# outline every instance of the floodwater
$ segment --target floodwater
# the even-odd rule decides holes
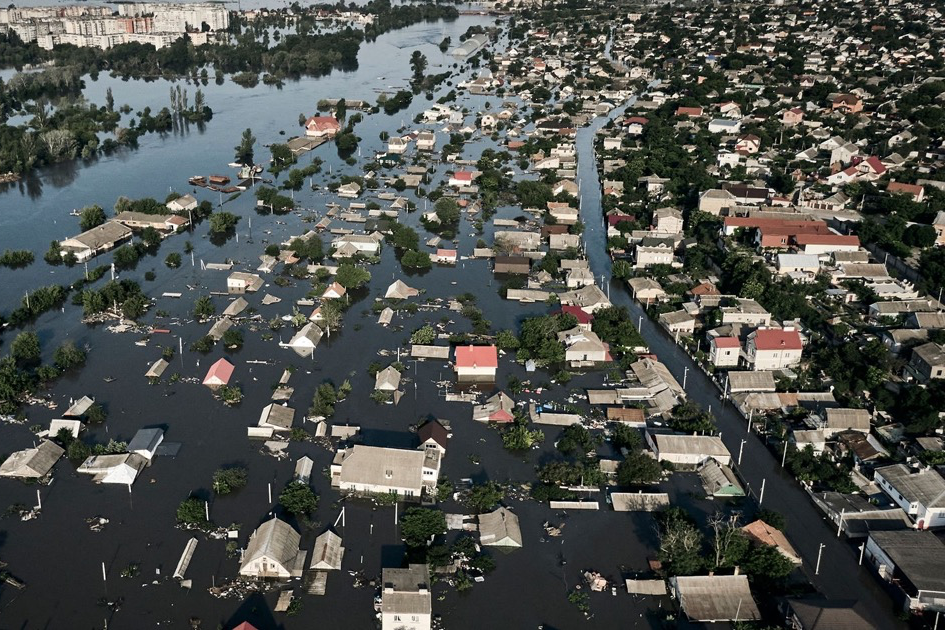
[[[224,542],[201,537],[187,575],[194,587],[185,591],[170,576],[190,533],[174,528],[176,506],[191,493],[208,500],[211,519],[221,525],[240,523],[240,547],[275,507],[273,500],[292,476],[295,460],[306,454],[316,460],[312,484],[322,499],[312,528],[303,530],[303,546],[311,549],[315,536],[337,520],[341,508],[325,474],[333,454],[316,444],[291,443],[288,461],[264,456],[246,436],[286,365],[297,367],[291,382],[297,424],[320,382],[350,379],[355,391],[338,406],[332,422],[360,425],[365,444],[411,447],[417,442],[408,428],[429,415],[450,420],[453,436],[442,473],[453,479],[532,481],[535,466],[553,456],[558,429],[548,427],[542,449],[518,456],[505,452],[495,431],[472,422],[469,404],[445,402],[439,382],[452,379],[446,363],[409,361],[404,397],[398,406],[379,406],[367,398],[374,384],[366,369],[371,361],[390,362],[377,351],[407,349],[409,333],[426,322],[450,321],[451,332],[471,329],[459,314],[438,308],[395,317],[391,330],[380,329],[369,307],[396,277],[423,291],[418,301],[472,292],[495,329],[513,327],[520,318],[547,312],[547,305],[501,302],[487,262],[470,260],[406,277],[387,246],[367,288],[355,293],[342,330],[323,340],[312,360],[303,359],[267,340],[244,321],[245,347],[229,354],[218,348],[205,357],[186,350],[209,327],[187,321],[196,295],[225,290],[225,272],[201,270],[200,263],[235,259],[238,269],[253,269],[264,245],[308,229],[299,217],[256,215],[250,191],[225,207],[243,217],[235,236],[222,247],[209,242],[206,222],[192,234],[176,236],[122,277],[137,279],[157,302],[143,320],[171,330],[138,347],[135,334],[116,334],[80,323],[81,309],[67,303],[62,313],[48,313],[34,323],[47,357],[66,338],[91,348],[84,370],[60,379],[50,392],[59,410],[30,407],[25,425],[0,425],[0,448],[5,454],[31,445],[30,425],[46,425],[64,410],[70,399],[91,394],[109,410],[107,424],[88,430],[85,440],[129,439],[143,426],[165,427],[165,440],[182,444],[177,457],[160,457],[141,475],[130,493],[121,486],[96,486],[67,460],[58,463],[52,485],[39,487],[6,480],[0,486],[0,509],[12,504],[35,505],[38,488],[44,509],[38,519],[24,523],[12,516],[0,520],[0,557],[27,588],[0,587],[0,626],[41,628],[185,626],[190,618],[201,618],[205,628],[250,621],[259,628],[310,628],[314,623],[368,629],[374,622],[371,588],[355,588],[348,572],[361,570],[370,578],[401,561],[403,549],[394,522],[394,508],[349,501],[341,533],[346,549],[343,571],[329,578],[327,597],[303,596],[303,610],[294,617],[271,613],[276,594],[250,600],[213,598],[207,589],[237,574],[238,560],[226,556]],[[38,283],[70,283],[83,269],[50,268],[40,259],[49,242],[79,231],[68,211],[94,202],[109,208],[118,196],[163,198],[169,188],[187,193],[186,178],[195,174],[225,173],[242,128],[251,127],[262,145],[296,133],[298,113],[310,114],[319,98],[377,99],[373,87],[406,85],[411,51],[421,49],[430,61],[429,73],[455,62],[436,48],[445,35],[454,38],[484,18],[466,16],[453,23],[422,24],[390,34],[363,48],[357,71],[250,90],[228,83],[203,87],[215,118],[202,129],[142,138],[140,149],[84,164],[58,165],[0,195],[2,247],[32,248],[38,259],[28,270],[4,271],[4,305],[15,306],[22,292]],[[433,608],[448,628],[574,628],[587,622],[566,597],[589,568],[615,579],[644,570],[656,544],[652,517],[611,512],[559,514],[531,501],[508,501],[520,515],[526,549],[507,555],[495,554],[498,569],[464,595],[437,584]],[[592,624],[599,627],[655,627],[665,601],[605,593],[591,597]],[[169,383],[169,374],[200,380],[212,362],[226,353],[237,366],[234,377],[246,396],[239,406],[227,409],[197,383]],[[106,88],[112,86],[117,104],[160,106],[167,101],[168,83],[123,82],[103,75],[85,88],[90,101],[103,102]],[[431,104],[421,96],[402,114],[370,116],[358,126],[364,163],[380,145],[377,134],[408,121]],[[269,284],[247,300],[265,320],[286,314],[310,286],[306,283],[284,288]],[[249,469],[249,486],[232,496],[214,497],[208,488],[214,469],[237,464]],[[186,349],[173,360],[161,385],[148,385],[143,373],[160,355],[159,346],[177,347],[181,341]],[[600,381],[600,374],[577,376],[568,386],[528,395],[534,400],[557,401]],[[529,374],[507,359],[501,362],[499,384],[515,375],[536,387],[551,380],[544,372]],[[195,263],[171,272],[162,263],[168,252],[183,250],[185,238],[195,243]],[[330,194],[297,192],[301,205],[322,215]],[[465,218],[457,247],[468,255],[478,237]],[[332,144],[314,151],[336,174],[341,166]],[[564,526],[564,536],[543,541],[545,521]],[[90,532],[85,520],[98,515],[111,520],[102,532]],[[496,97],[465,97],[462,104],[474,112]],[[141,568],[137,578],[121,578],[120,572],[133,562]],[[266,307],[259,301],[266,292],[283,299]],[[184,293],[181,300],[158,297],[169,290]],[[515,217],[517,209],[501,208],[498,217]],[[219,313],[226,307],[226,297],[213,297]],[[197,197],[214,200],[215,194],[198,188]],[[448,502],[443,509],[460,513],[464,507]],[[118,611],[104,607],[103,601],[122,602]],[[144,282],[144,272],[154,269],[156,281]],[[692,480],[680,475],[671,483],[684,485]],[[693,510],[712,511],[712,505],[693,505]],[[416,226],[419,212],[406,219]],[[92,264],[108,264],[108,254]]]
[[[254,270],[263,247],[309,228],[294,214],[276,217],[256,214],[250,190],[225,207],[243,217],[235,235],[222,247],[208,240],[206,222],[189,235],[176,236],[122,277],[137,279],[156,302],[144,320],[172,331],[138,347],[135,334],[112,334],[80,323],[81,309],[67,304],[62,313],[48,313],[34,323],[47,357],[66,338],[91,347],[87,367],[58,381],[51,392],[59,410],[31,406],[25,425],[0,425],[0,453],[30,446],[29,425],[45,425],[65,409],[70,398],[91,395],[109,409],[107,425],[89,429],[86,440],[130,439],[143,426],[165,427],[167,441],[182,444],[178,457],[158,457],[132,487],[96,486],[67,460],[57,464],[53,485],[41,488],[4,479],[0,485],[0,510],[11,504],[34,505],[38,488],[44,509],[38,519],[23,523],[13,516],[0,520],[0,558],[27,587],[21,591],[0,584],[0,626],[26,628],[185,626],[195,616],[208,628],[249,621],[259,628],[374,627],[373,588],[354,588],[350,570],[378,577],[382,566],[397,566],[404,555],[392,508],[348,501],[344,525],[337,524],[346,549],[342,572],[329,577],[326,597],[305,596],[298,616],[271,613],[276,593],[250,598],[212,598],[207,589],[236,575],[238,560],[226,556],[224,542],[201,537],[187,575],[194,587],[182,590],[170,576],[190,534],[174,527],[176,506],[191,493],[208,500],[211,519],[221,525],[240,523],[240,547],[275,507],[274,499],[292,476],[295,460],[305,454],[316,460],[311,484],[322,499],[312,528],[303,530],[303,546],[310,550],[316,535],[336,522],[342,508],[325,475],[333,454],[316,444],[291,443],[288,461],[267,457],[246,437],[284,368],[295,365],[293,401],[298,425],[318,383],[350,379],[355,390],[337,409],[331,422],[360,425],[365,444],[411,447],[417,442],[408,428],[429,415],[450,420],[453,435],[442,472],[452,479],[532,481],[536,466],[554,457],[558,429],[546,426],[543,448],[521,455],[506,453],[495,431],[472,421],[469,404],[446,402],[438,383],[452,379],[447,363],[408,361],[403,400],[396,407],[372,403],[368,363],[394,361],[397,347],[407,350],[409,333],[424,323],[450,322],[449,331],[470,330],[469,321],[439,304],[412,315],[398,313],[390,329],[379,328],[370,307],[396,277],[423,291],[417,302],[472,292],[495,330],[513,327],[521,318],[547,312],[548,306],[500,301],[487,261],[471,261],[406,276],[387,246],[367,288],[355,292],[342,329],[323,339],[312,360],[302,359],[266,340],[244,320],[245,347],[227,354],[219,347],[205,357],[185,350],[210,327],[186,321],[196,295],[225,290],[226,272],[201,270],[200,263],[234,259],[237,269]],[[41,258],[49,242],[79,232],[70,210],[94,203],[109,208],[118,196],[163,198],[169,189],[189,193],[188,176],[226,172],[242,130],[250,126],[259,140],[257,160],[268,158],[263,145],[297,134],[299,113],[311,114],[319,98],[377,99],[376,87],[405,86],[410,74],[409,55],[418,48],[429,58],[429,74],[454,63],[436,44],[488,19],[465,16],[453,23],[423,24],[391,33],[363,46],[357,71],[248,90],[231,83],[202,87],[215,118],[202,128],[142,137],[140,149],[96,160],[52,167],[0,194],[0,247],[31,248],[38,259],[28,270],[1,270],[5,309],[11,309],[25,290],[38,284],[71,283],[83,269],[51,268]],[[592,593],[590,622],[566,598],[587,568],[616,579],[644,571],[656,546],[653,518],[607,510],[561,514],[531,501],[508,501],[520,516],[525,548],[507,555],[496,553],[497,569],[463,595],[441,584],[434,587],[434,611],[448,628],[656,627],[670,600]],[[591,139],[603,118],[577,136],[586,246],[595,275],[609,278]],[[802,532],[825,530],[806,498],[789,480],[769,478],[765,505],[791,513],[788,532],[807,560],[816,541],[806,542]],[[314,151],[334,173],[356,173],[381,145],[377,135],[406,123],[431,104],[420,95],[404,113],[369,116],[356,129],[363,139],[358,167],[343,166],[331,144]],[[816,579],[828,593],[839,597],[846,582],[852,595],[884,599],[869,574],[852,566],[846,546],[824,535],[831,561]],[[168,82],[126,82],[102,75],[85,88],[88,99],[100,103],[111,86],[117,103],[157,110],[167,102]],[[227,409],[198,384],[167,382],[171,373],[200,380],[212,362],[225,354],[237,365],[234,377],[246,396],[239,406]],[[693,398],[708,405],[715,390],[653,325],[645,322],[643,335],[678,378],[687,364]],[[271,284],[247,299],[265,321],[288,313],[310,284],[281,288]],[[214,497],[208,488],[214,469],[237,464],[248,468],[250,485],[232,496]],[[696,500],[693,476],[678,474],[663,486],[700,518],[717,510],[715,502]],[[601,381],[601,373],[576,376],[566,387],[557,386],[522,398],[556,403]],[[143,374],[165,345],[175,347],[185,345],[159,385],[149,386]],[[499,385],[514,375],[537,387],[551,380],[546,372],[527,373],[507,358],[500,362]],[[162,264],[169,251],[182,252],[186,238],[195,244],[194,264],[172,272]],[[331,195],[306,190],[295,194],[301,205],[322,216]],[[715,407],[730,450],[737,450],[736,416]],[[772,460],[753,437],[745,452],[753,466],[770,466]],[[479,236],[464,218],[457,249],[468,255]],[[617,282],[608,284],[614,302],[630,305],[635,319],[640,313]],[[461,104],[473,112],[501,98],[464,96]],[[102,533],[91,532],[84,520],[97,515],[111,520]],[[562,537],[543,539],[545,522],[564,526]],[[141,566],[138,578],[122,578],[119,573],[132,562]],[[761,476],[746,463],[745,473],[755,488]],[[283,302],[265,307],[259,301],[268,292]],[[197,198],[218,201],[217,194],[198,188]],[[501,207],[498,218],[513,218],[519,210]],[[121,610],[111,611],[99,601],[121,601]],[[184,293],[180,300],[158,297],[171,290]],[[213,297],[218,313],[226,307],[226,297]],[[448,501],[443,509],[461,513],[465,508]],[[877,602],[876,619],[892,618]],[[142,280],[148,269],[158,274],[153,283]],[[417,226],[419,212],[405,218]],[[481,238],[491,243],[491,226]],[[108,254],[91,264],[108,264]]]

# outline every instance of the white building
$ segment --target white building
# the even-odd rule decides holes
[[[925,469],[914,472],[901,463],[876,469],[874,479],[883,491],[913,519],[917,529],[925,529],[945,526],[945,480],[935,469]]]
[[[431,449],[423,451],[357,445],[351,448],[338,451],[331,465],[332,485],[343,491],[349,491],[365,493],[388,493],[406,497],[420,497],[424,491],[435,488],[441,464],[439,453]]]
[[[430,630],[432,621],[432,598],[429,584],[430,574],[429,566],[425,564],[411,564],[406,568],[384,568],[382,574],[381,614],[382,618],[382,630]]]

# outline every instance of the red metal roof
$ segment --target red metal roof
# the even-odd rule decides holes
[[[497,368],[498,363],[496,346],[457,346],[455,350],[455,361],[457,367]]]
[[[461,181],[472,181],[472,172],[463,171],[459,171],[454,174],[453,179]]]
[[[235,367],[224,358],[221,358],[211,366],[204,379],[202,384],[216,384],[218,383],[227,384],[232,375]]]
[[[588,324],[592,322],[594,318],[591,314],[584,312],[579,306],[571,305],[561,306],[560,312],[563,314],[575,316],[579,324]]]
[[[803,345],[799,333],[795,330],[765,329],[756,330],[755,343],[756,350],[803,350]]]
[[[723,337],[715,337],[712,341],[717,348],[740,348],[740,342],[738,338],[729,336],[725,336]]]

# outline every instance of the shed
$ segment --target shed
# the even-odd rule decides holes
[[[729,391],[732,394],[744,392],[776,392],[776,386],[773,372],[769,371],[729,371],[727,375]]]
[[[314,463],[312,459],[307,456],[303,456],[297,460],[295,468],[294,479],[297,481],[307,484],[309,483]]]
[[[625,579],[625,585],[628,593],[632,595],[639,595],[662,596],[667,595],[667,589],[666,584],[663,580],[653,579],[648,580],[642,579]]]
[[[450,346],[441,346],[414,344],[411,347],[411,357],[418,359],[430,359],[449,360],[451,350]]]
[[[640,492],[636,493],[618,492],[614,492],[610,494],[611,503],[615,511],[620,512],[629,512],[633,511],[646,512],[655,512],[664,509],[670,505],[669,497],[667,493],[648,493]]]

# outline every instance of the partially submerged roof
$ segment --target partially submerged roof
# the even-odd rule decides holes
[[[94,403],[94,399],[84,395],[83,397],[73,402],[69,408],[62,416],[66,418],[78,418],[84,415]]]
[[[344,551],[341,537],[329,530],[324,532],[316,538],[310,568],[320,570],[340,570]]]
[[[300,535],[286,522],[275,517],[260,525],[252,535],[243,557],[240,571],[252,562],[261,558],[266,557],[280,564],[287,570],[291,572],[296,563],[296,559],[299,554]]]
[[[419,290],[418,290],[407,285],[402,281],[398,279],[389,286],[385,294],[385,298],[390,299],[405,299],[419,295]]]
[[[39,478],[47,475],[65,451],[60,446],[53,442],[44,439],[37,447],[23,450],[11,454],[0,466],[0,476],[19,478]]]
[[[801,558],[782,532],[759,518],[741,529],[750,539],[762,544],[777,547],[781,553],[794,563],[801,564]]]
[[[430,420],[422,425],[417,431],[420,442],[424,444],[431,440],[445,450],[447,449],[448,441],[448,433],[445,427],[437,420]]]
[[[691,576],[678,576],[670,580],[680,602],[680,606],[691,621],[711,622],[736,620],[743,621],[759,620],[761,616],[752,596],[747,576],[741,575]]]
[[[221,358],[212,365],[208,371],[203,381],[203,385],[225,385],[229,382],[234,370],[234,366],[226,358]]]
[[[401,381],[401,374],[394,366],[389,366],[377,372],[375,383],[375,389],[383,391],[394,391],[398,389]]]
[[[479,515],[479,521],[480,541],[482,545],[512,547],[523,547],[523,541],[518,516],[503,506],[492,512]]]
[[[670,505],[669,497],[667,493],[642,493],[615,492],[610,494],[611,502],[615,511],[620,512],[640,511],[641,512],[653,512],[658,511]]]
[[[276,430],[287,430],[291,429],[294,419],[294,408],[275,403],[271,403],[263,408],[258,421],[258,426],[265,427],[270,427]]]

